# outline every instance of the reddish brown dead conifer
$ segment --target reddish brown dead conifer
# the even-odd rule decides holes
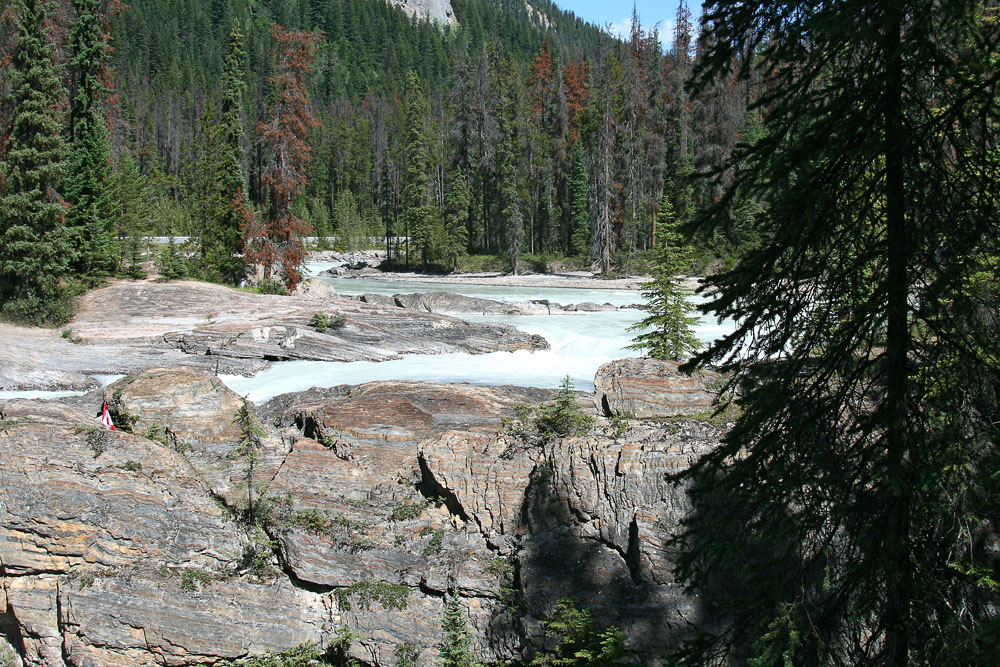
[[[567,63],[563,70],[563,80],[566,91],[567,107],[570,113],[569,125],[570,145],[575,142],[579,115],[583,110],[587,100],[587,71],[586,62],[582,59],[578,61]]]
[[[300,30],[287,30],[274,23],[272,30],[277,73],[268,80],[278,90],[278,99],[269,112],[270,121],[257,127],[270,151],[269,163],[261,181],[267,193],[267,213],[263,222],[263,236],[268,242],[255,241],[261,249],[256,260],[263,266],[265,278],[272,279],[277,275],[289,289],[294,289],[301,277],[299,270],[306,254],[300,237],[310,232],[309,225],[292,214],[291,205],[294,198],[301,193],[306,183],[306,170],[311,158],[310,149],[306,141],[309,129],[319,125],[313,114],[306,87],[306,77],[312,71],[313,49],[318,35]],[[246,242],[248,249],[255,244]]]
[[[545,39],[531,64],[527,86],[529,95],[531,113],[536,119],[540,116],[545,105],[550,103],[555,94],[553,82],[553,63],[551,58],[549,40]]]

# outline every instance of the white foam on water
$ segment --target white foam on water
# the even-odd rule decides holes
[[[608,312],[524,316],[504,315],[484,316],[468,315],[462,319],[479,322],[496,322],[510,324],[526,332],[543,336],[551,346],[550,350],[503,352],[475,355],[461,353],[438,355],[411,355],[399,360],[380,362],[316,362],[306,361],[280,362],[250,378],[235,376],[219,376],[233,390],[255,402],[262,402],[280,394],[308,389],[381,380],[410,380],[491,385],[507,384],[548,388],[558,387],[567,374],[577,389],[592,390],[595,373],[601,365],[614,359],[639,356],[639,351],[626,349],[636,333],[626,330],[646,315],[640,310],[624,309]],[[732,328],[715,322],[714,318],[704,317],[694,332],[705,345]],[[391,293],[426,291],[426,285],[393,283],[385,286],[381,293]],[[558,296],[568,290],[550,289],[537,297],[558,301]],[[574,290],[587,296],[604,294],[604,290]]]
[[[0,390],[0,400],[17,399],[37,399],[35,398],[50,399],[59,398],[69,396],[82,395],[86,393],[85,391],[66,390]]]

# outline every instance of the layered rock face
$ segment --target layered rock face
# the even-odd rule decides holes
[[[709,371],[700,371],[694,374],[681,373],[678,362],[658,360],[645,357],[616,360],[602,365],[595,374],[595,403],[598,410],[606,416],[659,417],[705,413],[715,407],[721,379],[718,375]]]
[[[557,440],[530,449],[500,432],[518,403],[538,404],[549,397],[548,390],[407,382],[380,382],[280,396],[258,410],[267,430],[254,474],[269,509],[264,534],[253,534],[241,520],[247,461],[231,455],[239,434],[231,423],[240,399],[204,371],[159,368],[124,379],[105,391],[120,419],[129,417],[135,434],[97,430],[95,417],[58,402],[7,401],[0,430],[0,628],[29,665],[192,665],[291,647],[306,640],[328,645],[341,627],[358,635],[352,653],[369,665],[394,665],[396,648],[407,641],[419,647],[418,665],[435,664],[445,593],[460,595],[468,614],[477,653],[484,662],[523,659],[544,642],[542,622],[568,593],[601,624],[622,627],[637,658],[648,664],[698,620],[697,602],[684,596],[671,577],[664,541],[687,508],[686,494],[666,479],[716,443],[720,432],[700,420],[610,422],[601,418],[589,436]]]

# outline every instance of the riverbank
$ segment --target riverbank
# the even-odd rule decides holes
[[[428,273],[383,271],[378,268],[385,251],[356,251],[345,253],[327,251],[310,253],[308,262],[345,261],[345,266],[328,269],[320,274],[340,278],[360,278],[385,281],[403,281],[428,284],[480,285],[506,287],[527,287],[561,289],[614,290],[628,290],[641,291],[643,283],[650,281],[650,276],[633,276],[618,278],[605,278],[601,274],[589,271],[564,271],[548,273],[523,273],[516,275],[499,272],[432,274]],[[695,290],[701,282],[698,277],[687,277],[684,286]]]

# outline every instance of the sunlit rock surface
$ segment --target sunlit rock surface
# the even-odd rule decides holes
[[[628,647],[647,665],[699,621],[701,610],[673,581],[665,542],[687,509],[687,494],[667,479],[717,443],[720,431],[698,419],[657,422],[598,420],[592,434],[528,448],[503,432],[518,403],[537,404],[550,398],[547,390],[408,382],[381,382],[280,396],[258,410],[268,433],[258,473],[272,510],[266,537],[273,547],[264,573],[247,568],[244,556],[251,539],[239,520],[244,469],[232,453],[236,438],[231,413],[239,400],[204,371],[154,368],[106,388],[119,413],[133,418],[134,433],[101,431],[93,411],[71,402],[12,401],[0,404],[0,629],[30,665],[188,665],[287,648],[307,640],[328,644],[340,627],[356,632],[355,656],[370,665],[393,665],[395,648],[406,641],[420,645],[419,665],[436,663],[444,596],[449,591],[460,596],[469,615],[477,654],[486,662],[527,658],[542,640],[542,621],[568,593],[602,625],[617,624],[628,633]],[[155,424],[176,434],[177,442],[144,437]]]
[[[678,362],[657,360],[646,357],[614,360],[601,366],[595,376],[595,401],[597,409],[606,416],[659,417],[705,413],[715,406],[721,381],[717,374],[707,371],[688,374],[680,372]]]
[[[59,331],[0,325],[4,345],[0,350],[0,389],[83,389],[97,385],[87,374],[125,374],[152,367],[186,365],[225,374],[253,374],[273,361],[292,360],[347,361],[382,361],[412,354],[478,353],[548,349],[548,344],[541,336],[525,333],[505,324],[475,323],[435,314],[366,303],[336,295],[335,290],[320,280],[307,281],[294,296],[252,294],[218,285],[181,281],[166,283],[121,280],[82,296],[76,317]],[[309,323],[315,313],[344,317],[324,332],[316,331]]]

